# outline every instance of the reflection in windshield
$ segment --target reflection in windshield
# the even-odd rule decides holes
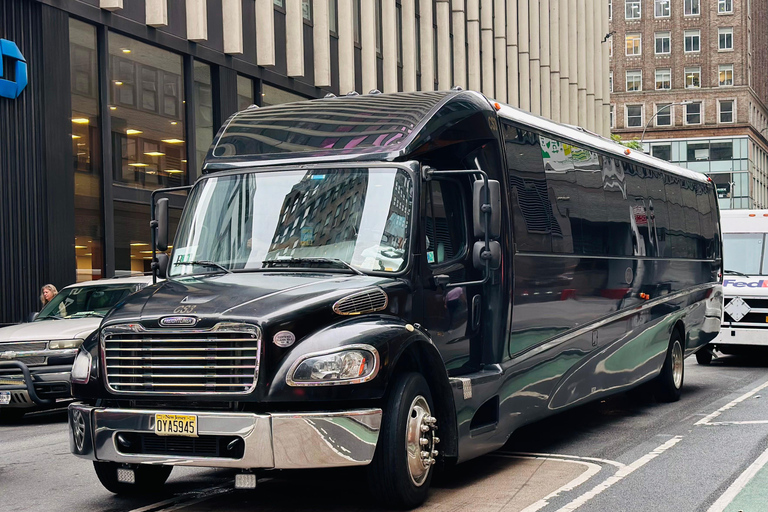
[[[102,286],[92,285],[64,289],[49,302],[42,310],[35,321],[50,319],[65,319],[92,317],[102,317],[114,306],[124,298],[141,288],[139,284],[103,285]]]
[[[229,269],[258,269],[274,267],[263,262],[292,258],[291,266],[300,266],[300,258],[321,258],[338,259],[362,270],[396,272],[405,266],[412,198],[412,182],[404,171],[392,168],[364,168],[252,173],[209,178],[201,182],[192,193],[179,228],[169,275],[193,274],[208,271],[200,266],[179,264],[184,262],[199,261],[215,262]]]
[[[724,268],[730,270],[739,272],[750,275],[761,275],[761,259],[765,256],[763,255],[764,235],[761,233],[723,233],[723,260]],[[763,264],[763,275],[768,269],[768,265]]]

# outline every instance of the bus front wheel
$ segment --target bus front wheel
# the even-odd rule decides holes
[[[658,401],[663,402],[674,402],[680,400],[684,374],[684,352],[682,344],[682,338],[676,329],[672,335],[664,363],[660,374],[657,378],[656,392],[655,394]]]
[[[437,429],[434,405],[428,385],[423,376],[417,373],[405,373],[398,376],[393,383],[386,400],[383,419],[374,458],[369,467],[368,478],[371,490],[376,497],[388,506],[403,509],[410,509],[421,505],[426,499],[433,472],[433,466],[438,453],[436,446],[439,440],[435,434]]]

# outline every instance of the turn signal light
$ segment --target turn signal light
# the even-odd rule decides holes
[[[650,299],[650,295],[646,293],[641,293],[639,294],[640,298],[647,300]]]

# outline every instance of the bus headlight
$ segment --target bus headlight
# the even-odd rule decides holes
[[[354,384],[366,382],[374,378],[379,370],[379,357],[376,349],[368,345],[351,345],[343,348],[324,352],[307,354],[294,363],[288,373],[287,384],[291,386],[313,386]]]
[[[71,382],[79,384],[87,384],[89,380],[91,368],[92,357],[90,353],[84,350],[80,350],[77,355],[71,371]]]

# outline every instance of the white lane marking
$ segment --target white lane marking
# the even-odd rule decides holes
[[[722,512],[734,499],[745,486],[754,478],[758,471],[762,469],[768,462],[768,450],[766,450],[743,472],[708,510],[708,512]]]
[[[741,396],[730,402],[724,406],[696,422],[694,425],[709,425],[711,420],[715,418],[724,412],[732,408],[736,405],[749,398],[768,386],[768,380],[766,382]]]
[[[582,465],[587,466],[587,469],[574,479],[554,491],[543,498],[525,508],[520,512],[535,512],[547,506],[550,500],[558,496],[562,493],[568,492],[585,483],[601,470],[601,466],[594,463],[577,460],[546,457],[533,457],[510,455],[509,457],[526,459],[541,460],[545,461],[548,460]]]
[[[672,447],[682,440],[682,436],[675,436],[650,452],[625,467],[618,470],[615,475],[608,478],[589,491],[585,493],[558,510],[558,512],[569,512],[575,510],[610,487],[619,482],[635,471],[640,468]]]
[[[713,422],[709,422],[704,425],[708,426],[712,426],[733,425],[745,425],[764,424],[768,424],[768,420],[747,420],[743,421],[731,421]]]
[[[591,457],[584,457],[572,455],[549,453],[519,452],[501,452],[497,455],[508,455],[532,457],[556,458],[569,459],[607,464],[620,468],[625,467],[625,464],[615,461],[606,459]]]

